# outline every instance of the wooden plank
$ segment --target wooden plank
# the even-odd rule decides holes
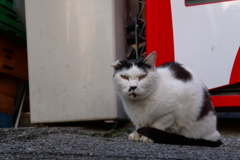
[[[27,64],[17,61],[9,59],[2,55],[0,55],[0,72],[3,73],[8,74],[12,76],[20,78],[26,80],[28,79],[28,71]]]
[[[0,38],[0,55],[2,55],[6,58],[13,60],[14,60],[27,64],[27,49],[17,44],[5,39],[1,37]]]
[[[0,113],[13,114],[14,112],[14,99],[15,98],[11,97],[4,95],[0,94]]]
[[[16,95],[16,81],[14,80],[2,77],[0,77],[0,94],[1,94],[13,97]]]

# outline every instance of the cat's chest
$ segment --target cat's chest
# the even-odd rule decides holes
[[[156,104],[152,102],[146,103],[148,102],[136,102],[134,103],[129,103],[125,104],[125,110],[126,110],[129,117],[133,122],[136,126],[136,127],[147,126],[151,126],[154,121],[158,118],[159,114],[156,114],[157,110],[158,110]]]

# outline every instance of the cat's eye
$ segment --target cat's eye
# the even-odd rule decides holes
[[[140,80],[144,79],[147,75],[147,74],[140,76],[139,79]]]
[[[126,80],[130,80],[129,79],[127,76],[121,75],[122,78]]]

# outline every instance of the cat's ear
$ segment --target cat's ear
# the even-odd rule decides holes
[[[118,68],[121,64],[122,65],[120,61],[118,60],[111,65],[114,69]]]
[[[144,59],[144,63],[145,63],[151,66],[151,68],[155,68],[156,59],[157,55],[157,52],[155,51],[151,53]]]

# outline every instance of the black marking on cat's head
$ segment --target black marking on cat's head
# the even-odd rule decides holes
[[[203,102],[200,112],[199,117],[198,115],[198,120],[200,120],[209,114],[209,112],[214,112],[212,113],[216,114],[216,112],[212,105],[212,104],[209,93],[208,92],[206,88],[204,88],[203,95]]]
[[[144,60],[146,59],[141,59],[143,58],[139,59],[140,60],[136,63],[134,63],[135,65],[136,66],[141,69],[145,72],[148,73],[148,70],[152,68],[152,66],[146,63],[145,62]]]
[[[186,82],[192,80],[192,74],[188,71],[180,64],[176,62],[169,62],[164,64],[158,67],[161,68],[169,68],[173,74],[173,76],[177,79],[182,80],[180,81]]]
[[[118,60],[114,63],[111,65],[114,67],[115,71],[115,73],[124,69],[129,69],[134,65],[141,69],[145,72],[148,73],[148,70],[153,69],[155,68],[156,54],[157,54],[156,52],[152,52],[152,53],[148,55],[145,59],[143,58],[127,60]]]
[[[115,71],[120,71],[124,69],[130,69],[133,65],[131,62],[130,64],[128,60],[122,60],[118,62],[120,63],[120,64],[114,67]]]
[[[120,61],[119,60],[120,64],[114,66],[115,72],[121,71],[121,70],[125,69],[129,69],[134,65],[141,69],[145,72],[148,73],[148,69],[151,69],[151,66],[145,63],[144,64],[144,59],[142,58],[138,58],[140,59],[124,60]]]

